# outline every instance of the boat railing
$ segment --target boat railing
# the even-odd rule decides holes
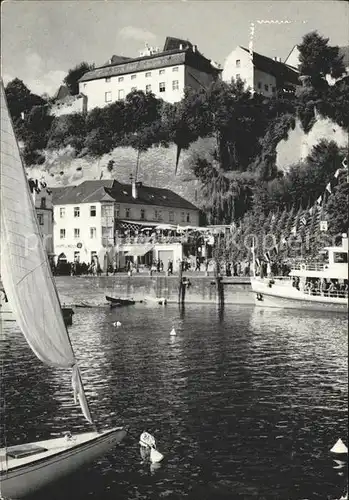
[[[294,265],[292,270],[314,271],[321,272],[325,271],[327,268],[325,267],[329,265],[328,264],[318,263],[303,263],[299,262]]]
[[[317,289],[313,290],[304,290],[305,295],[318,296],[336,298],[348,298],[348,291],[346,290],[338,290],[328,291],[330,290],[323,291]]]

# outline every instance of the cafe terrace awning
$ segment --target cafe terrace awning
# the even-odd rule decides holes
[[[150,244],[126,244],[119,248],[119,252],[123,252],[129,256],[137,257],[139,256],[143,256],[154,248],[154,245]]]
[[[126,220],[117,220],[116,225],[116,229],[136,230],[142,230],[146,228],[150,230],[156,229],[157,223],[152,223],[148,221],[144,221]]]

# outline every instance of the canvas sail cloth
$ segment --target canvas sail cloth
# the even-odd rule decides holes
[[[92,421],[74,354],[64,322],[58,297],[47,256],[43,246],[35,210],[14,132],[5,97],[4,87],[1,80],[1,165],[0,169],[1,255],[1,278],[10,304],[19,326],[29,345],[37,357],[48,365],[65,368],[73,368],[73,387],[75,395],[79,400],[85,417],[91,423]]]

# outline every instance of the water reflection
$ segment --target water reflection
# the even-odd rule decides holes
[[[187,305],[184,309],[173,306],[109,309],[77,309],[70,331],[93,413],[100,427],[124,423],[131,424],[132,437],[96,464],[76,475],[65,485],[41,498],[81,500],[87,498],[119,499],[180,498],[293,499],[338,498],[343,493],[346,479],[346,467],[334,462],[328,451],[340,436],[347,443],[347,344],[346,325],[342,318],[291,314],[230,306],[221,311],[215,306]],[[28,356],[28,348],[14,325],[6,337],[3,356],[8,398],[17,415],[15,420],[8,419],[12,437],[33,439],[46,428],[55,433],[85,426],[78,407],[71,404],[70,377],[41,365],[33,356]],[[156,468],[140,463],[138,437],[143,430],[152,432],[165,459]],[[35,374],[36,384],[28,391],[23,391],[20,385],[29,373]],[[42,393],[50,403],[30,410]],[[170,331],[174,325],[178,336],[170,337]],[[123,323],[119,329],[112,326],[115,320]],[[71,295],[82,293],[80,286]]]

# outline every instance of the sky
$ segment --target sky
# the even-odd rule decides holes
[[[251,21],[255,23],[253,42],[255,51],[270,57],[280,57],[285,60],[292,47],[301,41],[303,35],[314,30],[331,39],[329,44],[343,46],[349,44],[349,5],[346,1],[310,0],[250,1],[220,0],[162,0],[90,1],[86,0],[62,1],[5,0],[1,5],[1,46],[2,76],[5,83],[18,76],[34,93],[54,95],[68,70],[83,61],[100,65],[106,62],[113,54],[136,57],[146,43],[162,49],[167,35],[190,40],[206,57],[223,65],[225,59],[237,45],[248,47]]]

